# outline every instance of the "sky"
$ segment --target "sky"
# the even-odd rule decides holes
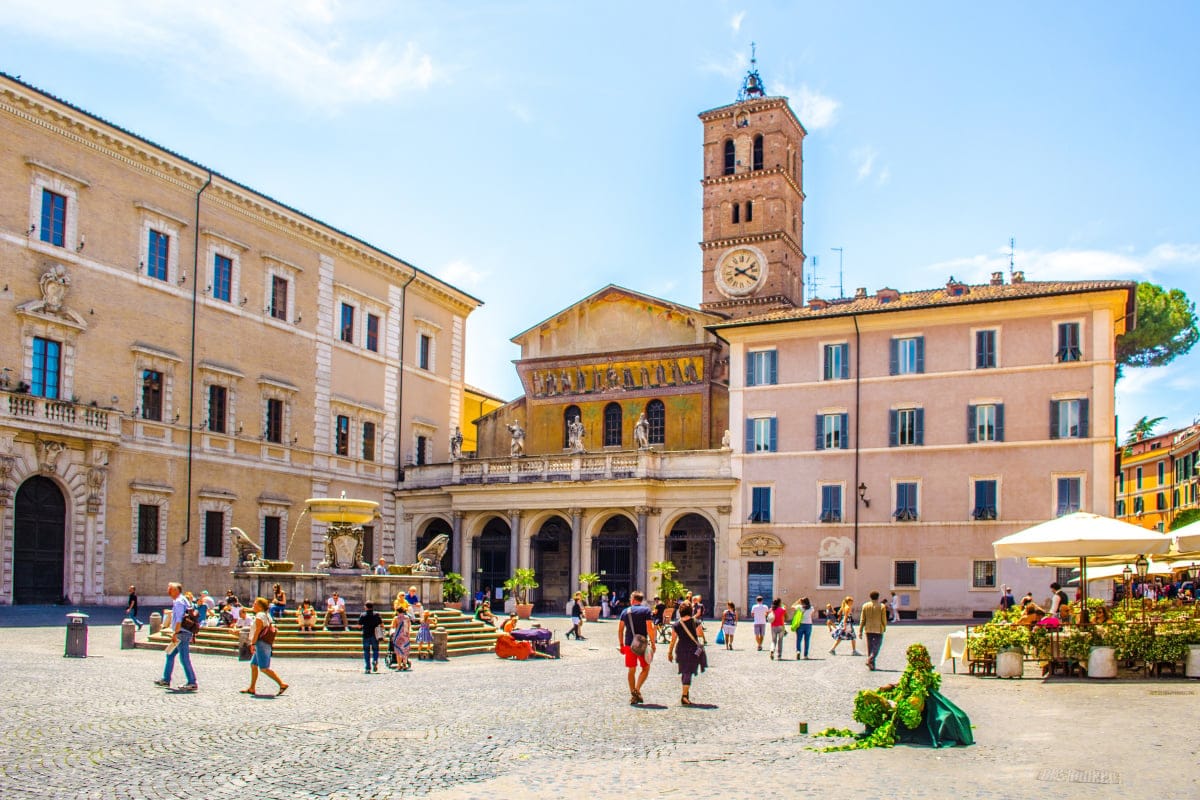
[[[822,298],[839,295],[839,253],[844,287],[919,289],[943,285],[949,276],[978,283],[1008,266],[1011,237],[1015,264],[1031,280],[1146,279],[1200,298],[1200,161],[1198,3],[1108,3],[815,2],[687,0],[653,2],[420,2],[96,0],[3,0],[0,5],[0,69],[380,247],[485,301],[468,319],[466,381],[509,400],[521,392],[511,337],[610,283],[693,306],[701,300],[701,111],[734,102],[754,44],[767,94],[787,96],[809,134],[804,143],[804,246]],[[1167,417],[1157,431],[1188,425],[1200,414],[1200,348],[1165,368],[1129,370],[1116,389],[1121,436],[1142,415]]]

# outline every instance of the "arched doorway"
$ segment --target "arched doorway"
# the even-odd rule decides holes
[[[714,572],[715,536],[712,527],[706,518],[696,513],[689,513],[677,520],[672,527],[666,543],[666,559],[672,562],[678,570],[676,577],[687,589],[702,596],[707,615],[711,616],[718,605],[718,599],[714,595]]]
[[[506,521],[494,516],[486,523],[482,532],[475,540],[475,564],[473,590],[478,591],[485,591],[494,604],[497,596],[497,589],[502,589],[503,583],[511,577],[510,554],[511,529]]]
[[[440,564],[443,574],[452,571],[454,539],[451,527],[446,521],[436,517],[428,523],[423,532],[416,540],[416,553],[418,553],[430,543],[437,535],[444,534],[449,537],[448,545]]]
[[[53,481],[45,477],[35,476],[26,481],[16,492],[14,515],[13,603],[35,604],[60,602],[64,597],[64,563],[66,528],[66,505],[63,493]]]
[[[601,576],[601,582],[623,602],[628,602],[629,594],[636,588],[643,588],[634,585],[638,566],[636,562],[637,532],[634,523],[622,515],[614,515],[604,522],[598,535],[592,539],[593,555],[593,570]]]
[[[532,595],[538,610],[562,613],[572,592],[570,581],[571,557],[571,526],[561,517],[555,516],[545,521],[531,539],[532,559],[539,587]]]

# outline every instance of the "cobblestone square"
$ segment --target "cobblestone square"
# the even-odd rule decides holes
[[[922,641],[938,659],[949,626],[901,624],[887,632],[877,674],[868,672],[861,658],[828,655],[823,630],[818,628],[812,661],[795,661],[791,640],[782,663],[755,651],[749,624],[741,624],[733,653],[710,645],[710,670],[696,679],[692,699],[715,708],[681,708],[678,679],[661,646],[639,708],[628,705],[614,622],[589,625],[585,642],[564,641],[561,661],[503,662],[485,655],[436,664],[417,662],[412,673],[364,675],[358,660],[276,659],[273,665],[292,687],[283,698],[242,696],[250,667],[227,657],[194,656],[201,691],[191,695],[154,688],[164,659],[158,651],[118,649],[119,630],[101,614],[94,617],[87,660],[62,658],[64,628],[39,626],[36,618],[0,629],[0,798],[31,798],[375,798],[840,797],[883,798],[1200,797],[1197,742],[1200,684],[1182,679],[1107,682],[1060,679],[1007,681],[946,673],[942,691],[971,715],[977,743],[972,747],[943,750],[911,748],[823,754],[806,749],[826,742],[797,734],[801,720],[814,732],[829,726],[850,727],[853,694],[898,677],[907,644]],[[568,623],[551,617],[544,622],[563,634]]]

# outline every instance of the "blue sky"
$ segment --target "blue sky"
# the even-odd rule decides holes
[[[468,322],[467,381],[507,398],[519,393],[511,336],[610,282],[695,306],[700,298],[700,112],[734,101],[754,40],[768,94],[788,96],[810,134],[805,143],[805,251],[819,258],[820,296],[837,295],[837,246],[845,249],[844,287],[920,289],[1007,268],[1009,236],[1016,238],[1016,264],[1033,280],[1103,278],[1151,280],[1200,296],[1200,176],[1198,103],[1200,5],[1189,3],[815,3],[805,2],[409,3],[260,0],[254,3],[129,0],[5,0],[0,26],[0,68],[384,248],[486,301]],[[1200,412],[1199,352],[1164,369],[1130,371],[1117,388],[1121,431],[1145,413],[1185,426]]]

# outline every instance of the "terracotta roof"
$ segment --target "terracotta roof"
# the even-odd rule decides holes
[[[1136,296],[1136,283],[1130,281],[1096,280],[1092,281],[1026,281],[1014,283],[972,285],[956,283],[934,289],[898,292],[899,297],[884,303],[880,297],[883,292],[862,297],[812,301],[804,307],[782,309],[758,315],[708,326],[710,330],[844,316],[893,312],[936,307],[963,305],[1118,290],[1128,291],[1127,313],[1133,313]],[[952,294],[949,285],[965,287],[961,294]]]

